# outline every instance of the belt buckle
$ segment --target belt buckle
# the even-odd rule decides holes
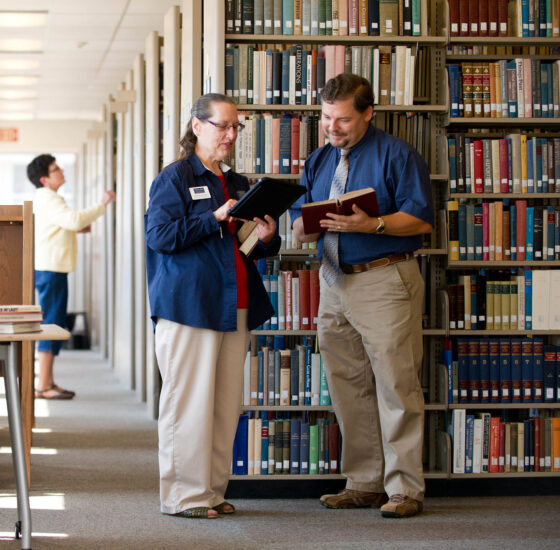
[[[379,264],[374,266],[375,267],[382,267],[391,264],[391,258],[392,257],[388,256],[387,257],[379,259],[375,262],[380,262]],[[383,262],[385,263],[380,263]]]

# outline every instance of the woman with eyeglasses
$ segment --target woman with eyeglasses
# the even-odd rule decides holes
[[[149,205],[145,217],[146,258],[151,315],[155,325],[155,349],[162,380],[158,426],[159,441],[160,493],[162,513],[191,518],[213,518],[236,511],[225,499],[243,385],[243,366],[248,347],[249,332],[272,316],[273,309],[253,261],[257,258],[276,254],[281,246],[274,218],[256,219],[259,243],[247,259],[240,251],[236,233],[242,222],[229,216],[228,211],[249,188],[249,181],[223,163],[231,153],[238,134],[242,130],[234,99],[220,94],[205,94],[194,103],[182,142],[180,159],[163,169],[151,185]]]

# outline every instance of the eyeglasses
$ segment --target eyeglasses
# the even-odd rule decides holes
[[[241,132],[245,127],[245,125],[241,123],[228,124],[220,123],[216,123],[208,119],[201,118],[200,121],[207,122],[214,126],[218,131],[224,133],[233,128],[237,132]]]

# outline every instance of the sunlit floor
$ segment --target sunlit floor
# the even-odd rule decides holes
[[[530,497],[426,498],[424,514],[407,520],[388,520],[381,517],[378,510],[329,510],[320,506],[316,499],[232,499],[238,513],[212,521],[194,521],[159,514],[156,422],[149,418],[144,404],[139,403],[134,393],[124,388],[106,362],[91,352],[63,351],[56,367],[56,382],[77,392],[73,401],[36,401],[37,425],[33,440],[31,498],[33,529],[33,549],[158,550],[362,550],[366,549],[397,550],[419,549],[550,550],[560,548],[560,496]],[[14,524],[17,518],[15,488],[11,463],[9,435],[4,405],[0,396],[0,455],[0,549],[19,549],[22,543],[14,540]]]

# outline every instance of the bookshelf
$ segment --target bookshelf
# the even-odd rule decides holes
[[[491,281],[494,274],[498,282],[508,277],[506,282],[516,285],[513,278],[523,273],[534,275],[537,271],[557,270],[560,264],[552,238],[553,254],[537,261],[533,230],[542,231],[542,225],[536,225],[522,232],[524,241],[516,241],[519,218],[505,240],[507,223],[502,228],[498,254],[497,241],[492,242],[492,228],[488,235],[488,259],[480,260],[463,259],[451,258],[455,239],[454,214],[450,212],[448,218],[448,259],[445,272],[445,292],[439,294],[442,301],[440,309],[447,347],[453,343],[452,361],[440,370],[440,384],[450,391],[444,391],[447,411],[445,415],[455,436],[441,436],[439,453],[450,458],[449,479],[537,477],[558,477],[558,467],[554,465],[554,451],[551,446],[553,418],[559,417],[560,399],[556,382],[547,383],[547,375],[552,367],[544,365],[544,352],[537,346],[548,346],[557,344],[560,331],[553,322],[545,329],[535,329],[535,302],[540,312],[542,298],[554,304],[554,293],[547,289],[531,289],[532,294],[524,294],[524,310],[514,310],[519,326],[514,327],[506,297],[489,297],[481,286],[476,286],[475,294],[483,293],[484,322],[480,323],[481,313],[478,308],[468,322],[465,312],[463,328],[450,328],[460,316],[453,315],[452,287],[461,276],[476,276]],[[552,190],[548,189],[551,177],[540,179],[546,182],[546,187],[537,188],[537,169],[536,145],[540,139],[553,140],[560,137],[559,102],[557,80],[560,51],[558,47],[558,21],[549,30],[550,36],[534,36],[450,36],[446,58],[448,64],[458,66],[462,91],[457,106],[453,78],[449,76],[450,114],[446,121],[449,144],[455,146],[457,135],[470,142],[504,140],[515,134],[525,135],[528,143],[536,144],[530,151],[528,147],[518,153],[525,167],[519,177],[518,188],[513,187],[516,155],[506,164],[508,171],[499,170],[497,193],[494,173],[474,171],[473,148],[461,162],[471,165],[469,172],[461,165],[461,174],[454,172],[460,165],[450,146],[449,159],[450,164],[448,198],[458,200],[460,205],[500,202],[499,212],[512,216],[519,203],[525,201],[531,209],[537,211],[551,204],[558,211],[558,193],[555,184],[559,175],[552,169]],[[511,67],[522,68],[511,88],[497,88],[504,85],[503,72],[496,79],[494,96],[489,90],[476,90],[468,66],[493,64]],[[489,446],[488,454],[481,446],[474,423],[486,413],[496,422],[496,434],[482,432]],[[548,96],[548,109],[543,109],[547,81],[541,81],[542,66],[550,66],[554,81],[549,89],[556,95]],[[491,97],[478,96],[482,116],[468,116],[467,103],[482,91]],[[478,471],[469,460],[481,453],[489,460],[488,471]],[[524,425],[522,445],[517,448],[512,434],[517,432],[520,423]],[[500,156],[483,155],[484,166],[499,164]],[[508,34],[514,34],[515,14],[515,8],[510,13]],[[458,251],[470,249],[463,231]],[[529,82],[531,91],[528,95],[512,96],[513,92],[524,92]],[[474,188],[475,176],[483,176],[482,187]],[[500,236],[498,219],[493,228],[493,237]],[[470,179],[470,189],[458,189],[459,176],[467,188]],[[493,220],[484,218],[483,227],[493,227]],[[461,299],[465,304],[473,290],[472,286]],[[502,328],[486,328],[489,323],[498,323]],[[451,107],[457,108],[462,114],[452,116]],[[476,330],[467,326],[476,317]],[[519,352],[526,341],[529,352]],[[556,152],[552,146],[552,165],[556,160]],[[540,252],[549,246],[540,240]],[[506,189],[499,189],[500,181],[504,182],[504,173]],[[489,99],[489,105],[485,114],[484,102]],[[483,387],[490,393],[483,399]],[[487,241],[479,243],[484,252]],[[471,424],[462,421],[472,416]],[[540,3],[549,8],[553,2]],[[534,71],[523,70],[524,64]],[[528,155],[533,163],[526,165]],[[522,221],[530,225],[530,218]],[[516,258],[521,251],[524,258]],[[524,461],[517,467],[517,459]],[[447,425],[436,428],[443,431]],[[510,218],[510,229],[514,224]]]
[[[448,41],[445,28],[446,8],[445,1],[422,2],[429,11],[424,16],[424,36],[351,36],[260,34],[248,34],[225,32],[228,19],[227,11],[228,3],[209,2],[204,4],[205,16],[204,49],[211,48],[213,62],[205,62],[204,73],[205,92],[213,91],[222,92],[229,90],[225,79],[227,59],[226,49],[243,45],[259,50],[284,50],[295,44],[301,44],[303,49],[313,52],[324,46],[343,46],[348,53],[355,47],[372,49],[389,45],[394,53],[396,46],[408,47],[424,56],[424,65],[415,74],[426,81],[414,91],[413,100],[404,105],[375,105],[376,125],[411,142],[410,134],[423,131],[422,145],[412,144],[423,153],[429,165],[436,204],[444,200],[448,180],[446,164],[440,160],[445,157],[445,120],[448,110],[445,81],[445,47]],[[440,414],[446,410],[446,404],[429,399],[431,374],[445,330],[436,324],[436,289],[441,283],[446,252],[445,238],[437,238],[436,231],[443,236],[445,225],[436,227],[434,234],[417,254],[430,290],[426,294],[426,326],[424,330],[426,357],[421,383],[425,390],[427,417],[433,413]],[[294,100],[286,104],[263,104],[262,100],[254,103],[239,101],[237,110],[248,117],[262,117],[266,112],[278,117],[290,113],[299,118],[320,115],[321,105],[298,105]],[[292,269],[297,265],[316,263],[316,251],[312,249],[294,249],[284,245],[278,256],[279,262]],[[315,337],[316,331],[258,330],[252,332],[252,345],[259,339],[281,336],[292,342]],[[276,413],[333,411],[331,406],[245,406],[241,410],[256,412],[272,412]],[[265,170],[247,170],[247,164],[239,171],[251,179],[268,176],[299,181],[303,165],[301,161],[298,173],[280,174]],[[433,457],[429,466],[426,458],[426,478],[446,478],[450,469],[445,465],[437,472]],[[275,479],[274,474],[245,476],[235,474],[234,479]],[[325,476],[301,475],[292,476],[298,479],[325,479]],[[425,31],[429,24],[432,32]],[[338,473],[327,477],[340,477]],[[285,474],[278,479],[288,479]]]

